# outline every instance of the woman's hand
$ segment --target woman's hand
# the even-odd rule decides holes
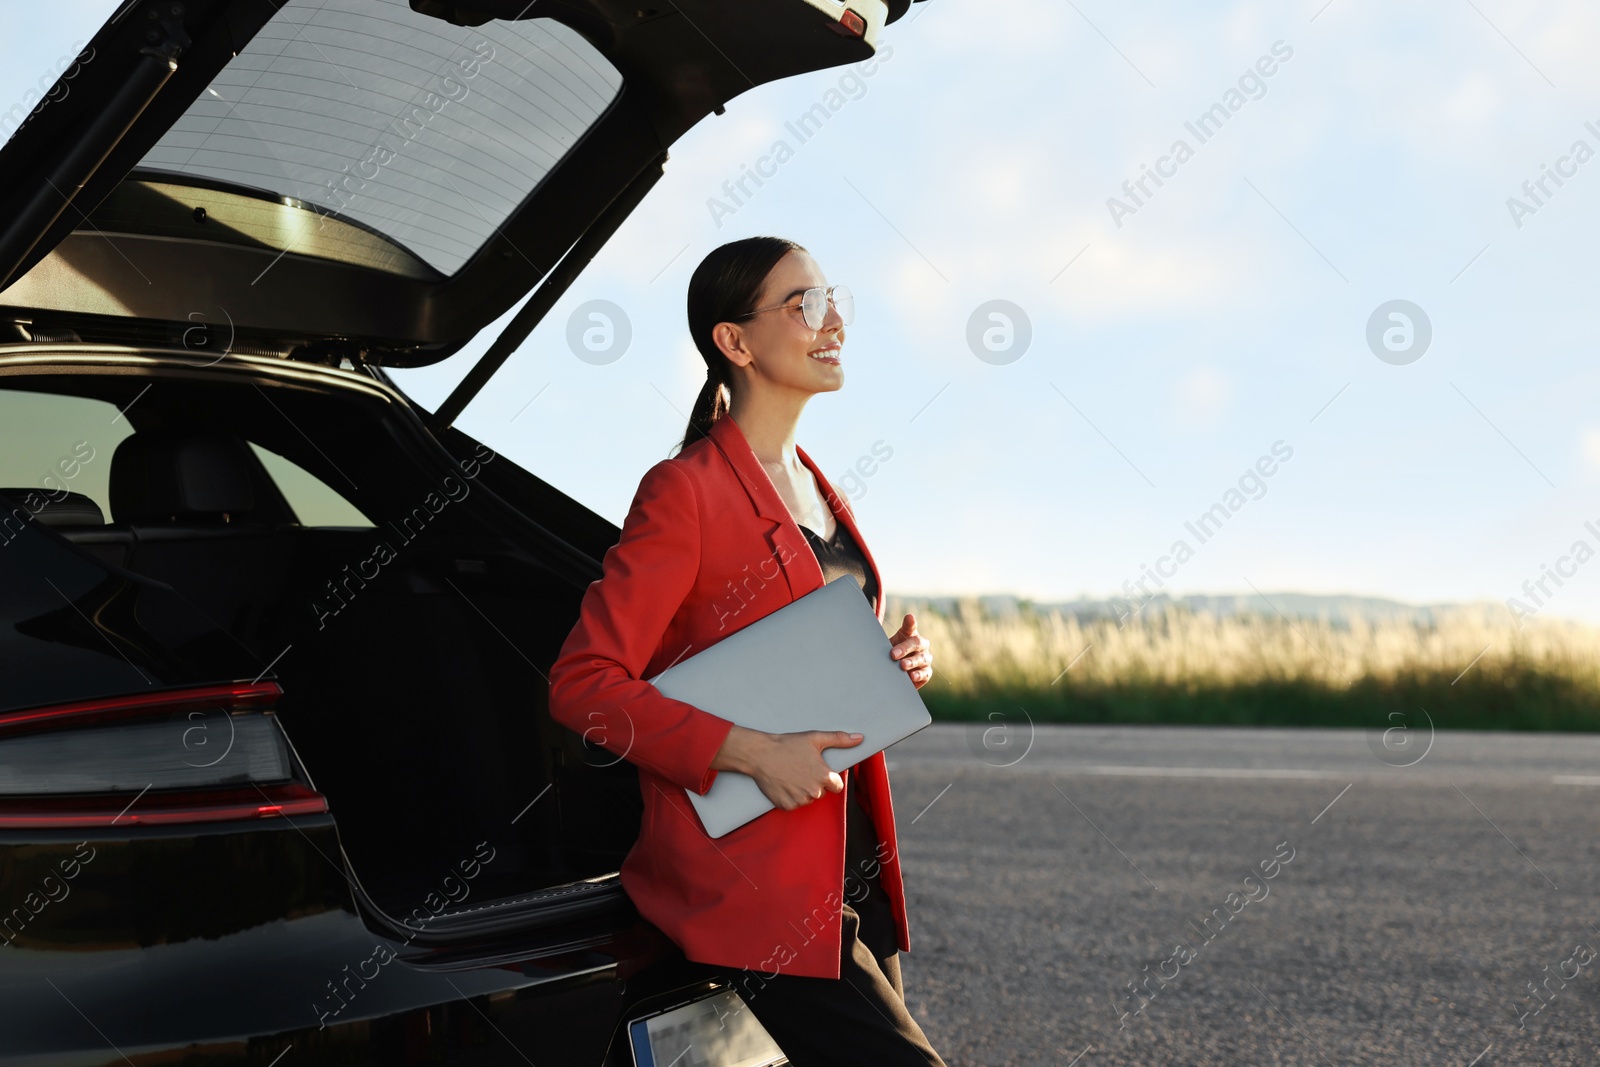
[[[903,668],[908,671],[915,686],[918,690],[932,678],[932,654],[928,640],[917,633],[915,615],[908,613],[904,617],[900,630],[891,638],[891,658],[898,660]]]
[[[837,731],[806,731],[772,734],[739,726],[735,723],[710,765],[713,769],[738,771],[752,776],[766,797],[782,810],[794,810],[820,798],[825,790],[837,793],[844,789],[843,778],[828,766],[821,756],[822,749],[833,747],[852,747],[861,743],[863,735]]]

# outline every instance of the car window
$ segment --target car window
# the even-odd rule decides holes
[[[290,0],[215,79],[140,162],[139,169],[251,187],[374,230],[446,275],[462,266],[582,137],[619,94],[622,76],[596,49],[570,28],[552,19],[494,20],[477,27],[457,26],[412,10],[406,0]]]
[[[0,489],[46,491],[52,498],[67,490],[90,498],[100,509],[107,522],[113,521],[108,485],[112,456],[120,442],[134,431],[117,406],[101,399],[0,388]],[[315,475],[290,460],[255,443],[248,442],[303,526],[375,526],[357,507]]]
[[[317,477],[291,461],[253,442],[248,442],[303,526],[371,527],[376,525],[343,496]]]
[[[109,474],[112,454],[119,442],[132,433],[132,428],[116,406],[103,400],[0,388],[0,488],[16,490],[42,490],[57,498],[62,491],[78,493],[92,499],[109,519]]]

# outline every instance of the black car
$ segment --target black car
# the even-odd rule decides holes
[[[879,33],[911,0],[273,0],[127,0],[0,150],[0,1057],[41,1065],[218,1063],[751,1064],[782,1061],[716,969],[691,962],[632,909],[614,873],[640,827],[634,767],[548,719],[545,676],[619,528],[450,425],[661,175],[670,144],[754,84],[872,58]],[[408,401],[386,371],[442,361],[526,297],[510,324],[436,412]]]

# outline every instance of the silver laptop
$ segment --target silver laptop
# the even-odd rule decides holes
[[[749,728],[775,733],[809,730],[841,730],[865,735],[858,746],[822,749],[824,763],[840,772],[929,725],[932,719],[907,671],[890,657],[891,644],[857,580],[846,574],[799,598],[649,679],[662,693]],[[721,769],[705,796],[685,790],[709,836],[717,838],[775,808],[750,775]]]

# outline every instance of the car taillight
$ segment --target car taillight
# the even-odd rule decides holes
[[[270,709],[283,691],[274,681],[202,687],[79,702],[0,715],[0,828],[48,828],[179,823],[326,812],[326,799],[297,778],[288,745]]]

